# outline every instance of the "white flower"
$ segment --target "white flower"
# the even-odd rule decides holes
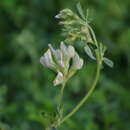
[[[43,55],[40,59],[41,64],[48,68],[52,69],[58,73],[56,77],[56,78],[53,83],[54,83],[55,87],[57,85],[63,84],[63,82],[69,79],[77,70],[81,69],[83,65],[83,61],[76,52],[73,46],[69,45],[70,46],[66,46],[63,42],[61,42],[60,47],[60,49],[54,49],[51,44],[48,45],[49,47],[48,51]],[[72,62],[71,64],[71,60],[72,58]]]
[[[76,53],[74,57],[73,56],[73,60],[72,64],[71,69],[78,70],[82,68],[83,64],[83,59],[81,59],[77,53]]]
[[[64,67],[63,56],[63,52],[59,49],[55,50],[51,45],[50,43],[49,45],[48,45],[50,49],[55,61],[60,67]]]
[[[70,45],[68,48],[68,56],[73,57],[75,55],[75,51],[74,47]]]
[[[58,72],[58,73],[54,81],[53,80],[54,86],[56,86],[62,84],[64,81],[64,77],[62,73],[60,72]]]
[[[63,55],[65,60],[68,59],[72,58],[75,54],[75,50],[73,46],[69,45],[68,47],[66,46],[65,45],[62,41],[60,47],[60,48],[63,53]]]
[[[48,49],[46,53],[40,58],[40,62],[43,66],[53,69],[57,68],[55,66],[55,63],[53,61],[50,49]]]

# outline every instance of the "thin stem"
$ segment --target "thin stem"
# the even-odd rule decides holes
[[[87,25],[90,30],[93,37],[94,41],[97,47],[98,45],[98,44],[95,33],[89,24],[87,22]]]
[[[62,85],[60,90],[59,101],[57,108],[58,112],[59,115],[59,120],[55,120],[57,121],[55,121],[47,128],[44,130],[50,130],[54,128],[56,129],[59,124],[59,122],[60,119],[61,120],[62,116],[62,100],[65,86],[66,82],[65,81]]]
[[[65,82],[64,82],[61,87],[59,100],[58,109],[59,111],[62,105],[62,101],[64,90],[65,86]]]
[[[61,124],[69,118],[76,112],[79,110],[79,109],[86,101],[90,96],[94,90],[99,79],[100,71],[100,65],[98,61],[97,64],[96,76],[91,88],[89,91],[80,102],[72,111],[61,120],[59,126]]]

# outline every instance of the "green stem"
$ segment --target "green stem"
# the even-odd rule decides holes
[[[62,101],[64,90],[65,86],[65,82],[64,82],[61,87],[59,100],[58,109],[59,111],[62,105]]]
[[[97,47],[98,45],[98,44],[95,34],[93,30],[89,24],[87,24],[88,28],[89,28],[92,35],[95,43],[96,45]]]
[[[90,96],[94,90],[99,79],[100,71],[100,65],[98,61],[97,64],[96,76],[91,88],[89,91],[80,102],[72,111],[61,120],[59,126],[61,124],[68,119],[74,114],[75,114],[75,111],[76,113],[79,109],[86,101]]]
[[[59,120],[60,120],[61,120],[62,116],[62,100],[65,86],[66,82],[64,82],[61,87],[60,92],[59,98],[59,102],[57,107],[59,118],[60,119],[55,121],[50,125],[50,126],[45,129],[46,130],[52,130],[54,127],[56,129],[59,124]]]

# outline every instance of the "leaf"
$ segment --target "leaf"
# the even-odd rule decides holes
[[[103,60],[105,64],[112,68],[113,68],[114,64],[111,60],[105,57],[104,56]]]
[[[85,17],[85,16],[82,9],[80,2],[77,4],[77,9],[81,17],[85,20],[86,20]]]
[[[90,8],[86,10],[86,20],[89,24],[92,20],[93,21],[94,16],[94,12],[92,8]]]
[[[87,42],[87,44],[90,48],[91,49],[95,49],[93,50],[97,49],[97,47],[94,43]],[[85,45],[86,45],[86,44],[85,43]]]
[[[87,54],[91,59],[96,60],[96,59],[93,54],[91,50],[87,44],[84,48],[84,49]]]

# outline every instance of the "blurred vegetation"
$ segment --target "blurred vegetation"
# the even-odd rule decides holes
[[[70,8],[74,10],[78,0],[71,0],[67,1],[59,0],[1,0],[0,5],[0,130],[43,130],[48,121],[47,118],[43,118],[41,113],[55,111],[59,89],[57,87],[53,87],[52,81],[54,77],[54,73],[44,67],[39,63],[39,59],[46,49],[49,42],[52,42],[56,47],[63,38],[60,34],[60,27],[57,23],[59,22],[54,17],[62,8]],[[108,57],[114,61],[115,67],[111,69],[105,66],[101,76],[100,81],[95,91],[83,108],[70,119],[63,124],[60,129],[65,130],[130,130],[130,93],[129,95],[130,87],[130,17],[129,13],[130,9],[130,0],[82,0],[81,3],[84,9],[89,7],[93,9],[93,13],[92,26],[96,33],[98,40],[101,41],[108,46]],[[86,66],[75,75],[67,85],[65,92],[64,103],[67,112],[75,106],[89,88],[94,76],[95,68],[94,62],[88,58],[86,54],[82,50],[82,46],[76,45],[77,50],[86,61]]]

